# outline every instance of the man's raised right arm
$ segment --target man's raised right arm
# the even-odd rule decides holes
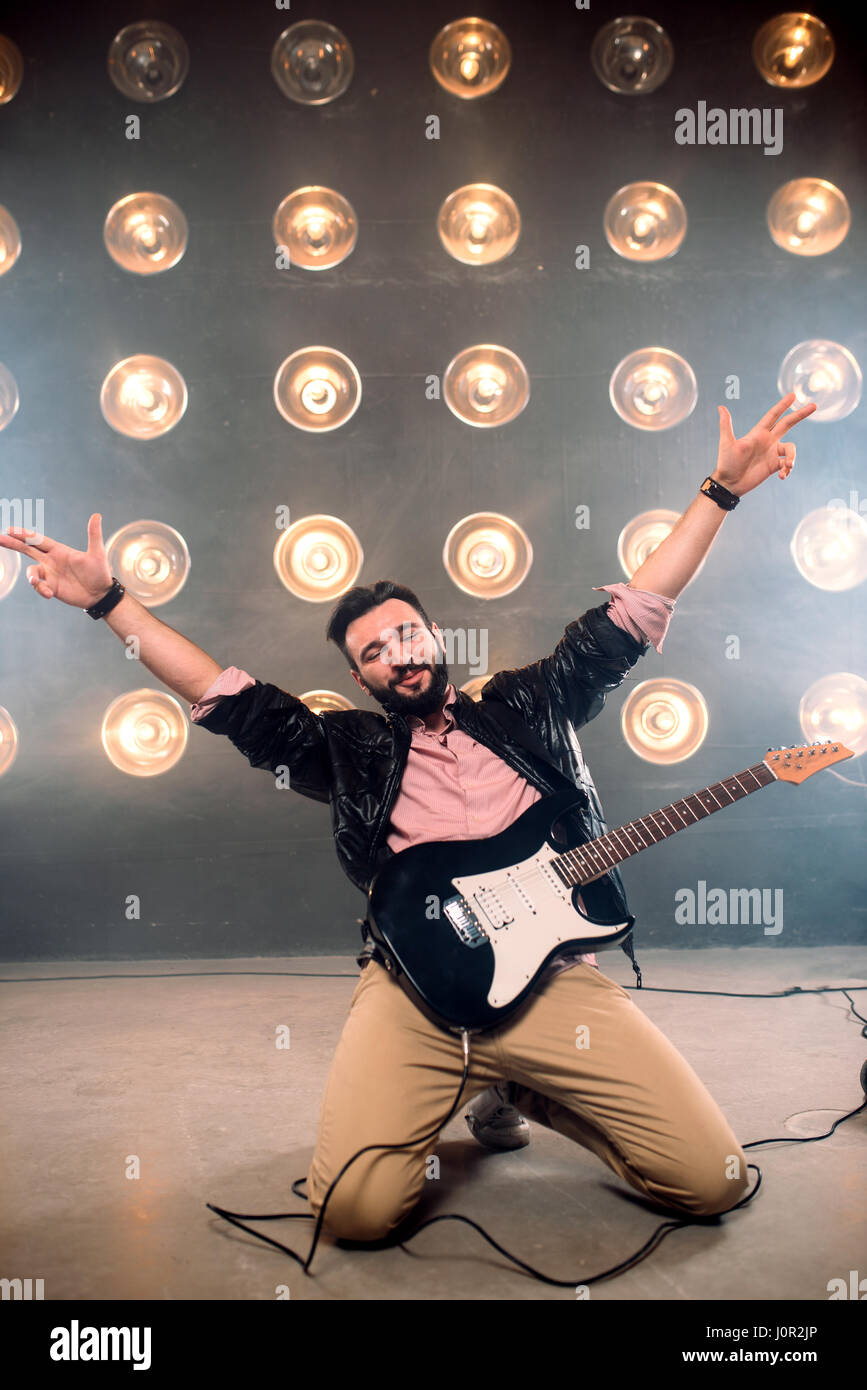
[[[97,603],[112,586],[112,578],[101,533],[101,514],[95,513],[88,520],[88,550],[78,551],[32,530],[8,526],[6,534],[0,533],[0,545],[27,555],[33,562],[25,571],[34,592],[45,598],[55,598],[71,606],[85,609]],[[158,618],[127,591],[102,621],[125,643],[131,638],[136,638],[138,660],[162,682],[192,705],[205,693],[221,674],[223,668],[198,646]]]

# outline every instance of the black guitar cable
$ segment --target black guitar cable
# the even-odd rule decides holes
[[[462,1029],[464,1061],[462,1078],[456,1098],[445,1119],[421,1140],[390,1144],[373,1144],[365,1146],[348,1160],[328,1188],[317,1218],[312,1244],[306,1260],[288,1247],[243,1224],[244,1220],[313,1219],[310,1213],[238,1214],[206,1202],[206,1207],[239,1228],[282,1251],[298,1262],[308,1275],[321,1232],[328,1201],[342,1176],[358,1157],[372,1149],[398,1149],[426,1141],[439,1133],[452,1117],[457,1109],[467,1081],[469,1065],[469,1034]],[[490,1236],[479,1224],[464,1215],[451,1213],[434,1216],[421,1223],[404,1241],[398,1242],[401,1248],[427,1227],[440,1221],[455,1220],[471,1226],[499,1253],[516,1265],[544,1283],[559,1287],[587,1286],[626,1271],[648,1256],[671,1231],[691,1226],[717,1223],[717,1215],[689,1217],[664,1221],[637,1252],[620,1263],[596,1275],[567,1280],[556,1279],[541,1272],[508,1251]],[[831,1136],[840,1124],[867,1109],[867,1097],[861,1105],[838,1118],[825,1134],[796,1138],[788,1136],[767,1138],[741,1145],[745,1149],[773,1142],[801,1143],[816,1142]],[[657,989],[653,992],[681,992],[738,997],[756,997],[779,998],[797,994],[838,992],[834,987],[803,990],[796,986],[788,990],[772,994],[741,994],[725,991],[689,991]],[[747,1167],[756,1170],[757,1179],[751,1191],[728,1211],[735,1211],[748,1204],[757,1194],[762,1182],[762,1172],[759,1166],[751,1163]],[[867,1026],[867,1021],[857,1010],[846,988],[838,987],[848,1000],[854,1016]],[[304,1200],[309,1200],[297,1187],[307,1179],[302,1176],[291,1183],[293,1193]],[[867,1037],[866,1026],[861,1031],[862,1037]]]

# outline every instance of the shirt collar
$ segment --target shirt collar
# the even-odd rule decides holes
[[[453,715],[450,711],[457,698],[457,692],[452,682],[446,688],[443,710],[448,726],[455,726],[455,721]],[[415,730],[426,730],[425,721],[416,715],[410,714],[406,718],[410,727]]]

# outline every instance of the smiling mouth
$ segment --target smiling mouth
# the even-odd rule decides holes
[[[421,682],[426,668],[419,668],[412,676],[398,683],[398,688],[405,686],[412,688],[416,688]]]

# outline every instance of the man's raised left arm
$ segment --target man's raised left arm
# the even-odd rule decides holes
[[[788,412],[796,394],[788,393],[741,439],[735,439],[730,414],[726,407],[719,406],[720,441],[716,468],[710,477],[738,499],[754,489],[776,472],[782,480],[791,473],[795,457],[795,444],[782,441],[782,435],[816,410],[814,401],[796,411]],[[631,577],[628,587],[674,600],[691,581],[710,548],[727,512],[707,494],[700,492],[680,517],[669,534],[651,553]]]

